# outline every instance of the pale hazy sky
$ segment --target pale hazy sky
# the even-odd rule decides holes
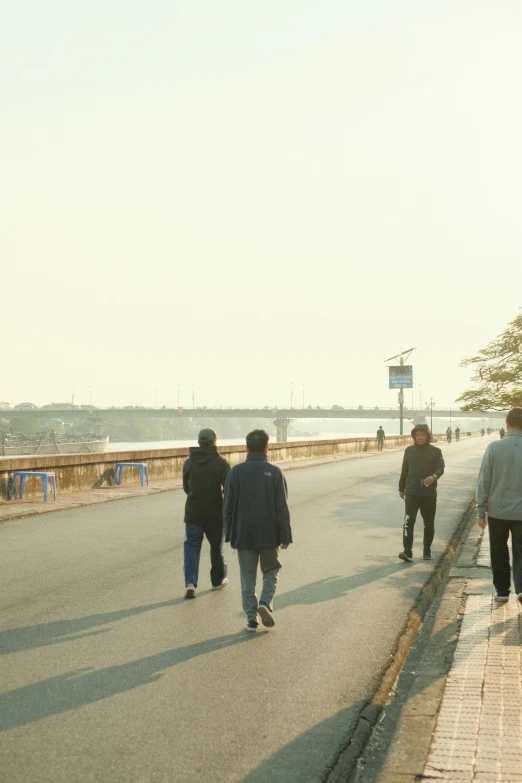
[[[264,0],[0,0],[0,71],[2,75],[1,274],[0,323],[4,349],[0,400],[45,402],[75,399],[96,404],[155,404],[175,404],[178,382],[186,406],[194,384],[197,405],[288,405],[290,384],[305,384],[306,404],[394,404],[397,392],[388,391],[384,358],[412,345],[415,382],[439,403],[450,404],[467,385],[470,372],[458,368],[460,359],[477,351],[517,315],[521,302],[522,196],[521,3],[517,0]]]

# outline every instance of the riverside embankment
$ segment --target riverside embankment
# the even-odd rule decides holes
[[[14,471],[51,471],[55,473],[58,493],[77,493],[112,485],[116,462],[143,462],[148,464],[150,480],[155,482],[178,478],[182,475],[183,464],[189,454],[188,447],[182,448],[111,452],[88,454],[77,454],[0,458],[0,496],[7,498]],[[362,453],[377,451],[377,438],[347,438],[316,441],[274,443],[269,445],[269,460],[275,463],[289,463],[330,458],[341,458]],[[226,445],[218,449],[232,466],[244,461],[246,453],[246,446]],[[388,437],[384,443],[384,450],[402,448],[410,443],[412,438],[408,435]],[[42,497],[41,480],[27,481],[24,496],[29,499]],[[129,487],[137,484],[136,472],[129,470],[124,472],[122,485]]]

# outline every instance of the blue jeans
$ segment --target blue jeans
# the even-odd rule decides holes
[[[198,581],[200,555],[204,535],[210,543],[211,568],[210,575],[212,586],[219,586],[227,574],[227,568],[222,547],[223,537],[223,522],[219,520],[205,525],[185,524],[186,529],[184,543],[184,563],[185,585],[192,584],[197,587]]]
[[[272,602],[275,594],[278,581],[278,576],[281,566],[278,560],[278,549],[249,550],[237,550],[240,570],[243,609],[249,620],[256,620],[258,603],[266,604],[272,610]],[[263,583],[261,596],[259,603],[255,592],[256,588],[258,564],[261,568]]]

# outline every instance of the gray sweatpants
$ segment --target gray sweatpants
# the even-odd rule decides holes
[[[248,620],[255,620],[257,616],[258,601],[256,593],[257,570],[260,563],[263,579],[263,587],[260,602],[272,608],[272,604],[278,581],[278,575],[281,565],[278,559],[278,548],[273,549],[249,550],[237,550],[240,570],[242,594],[242,604]]]

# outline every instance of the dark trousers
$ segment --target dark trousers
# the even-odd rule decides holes
[[[511,579],[508,543],[510,531],[512,539],[513,567],[513,578],[516,594],[522,593],[522,521],[510,521],[489,517],[488,524],[491,554],[491,564],[493,575],[493,582],[498,594],[502,596],[508,596],[511,588]]]
[[[204,535],[210,544],[211,569],[210,574],[212,586],[219,586],[227,574],[227,569],[222,546],[223,538],[223,524],[220,519],[204,525],[186,524],[184,544],[184,562],[185,584],[192,584],[196,587],[198,583],[200,555]]]
[[[383,446],[384,440],[385,439],[379,438],[377,440],[377,447],[378,451],[382,451],[383,450]]]
[[[406,553],[411,555],[413,543],[414,527],[418,511],[420,511],[424,524],[424,531],[423,546],[425,552],[430,550],[434,535],[434,525],[436,509],[436,496],[427,496],[405,495],[405,513],[403,531],[403,546]]]

